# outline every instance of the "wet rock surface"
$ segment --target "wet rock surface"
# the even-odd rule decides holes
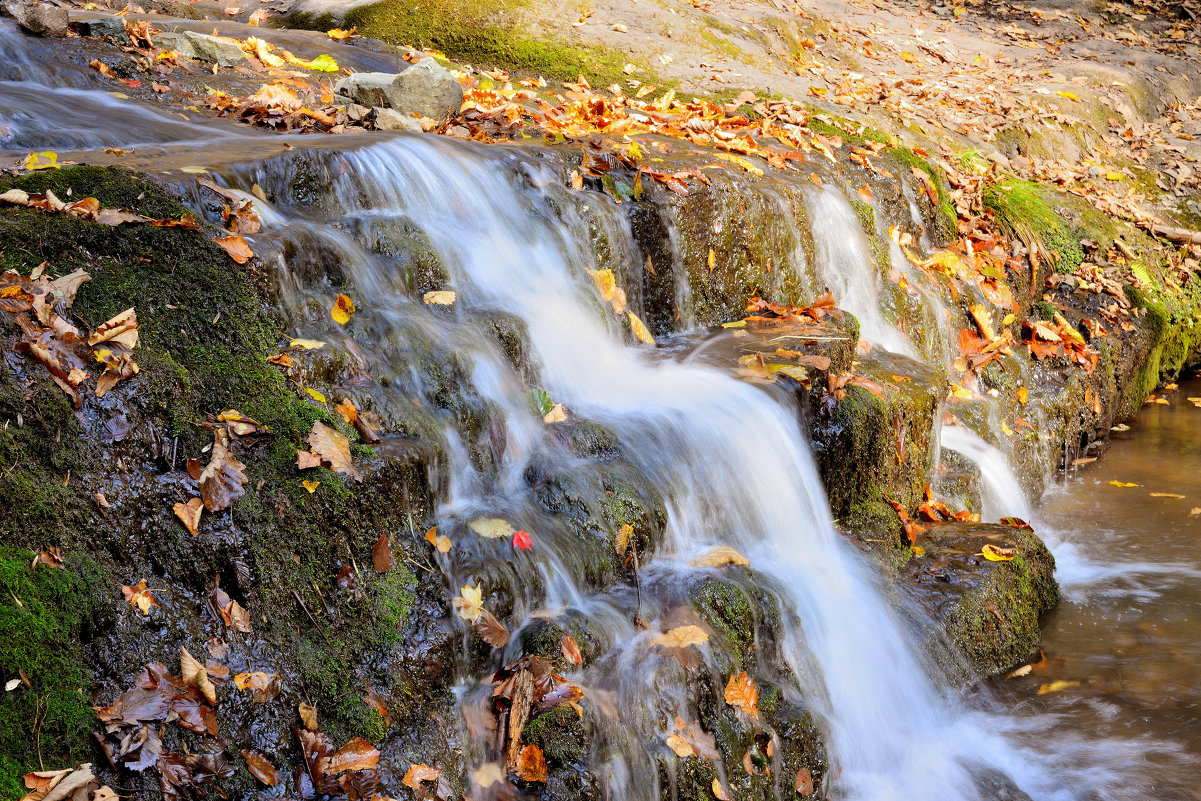
[[[66,9],[47,2],[39,2],[35,0],[6,0],[0,7],[4,14],[15,19],[22,28],[32,33],[45,36],[65,36],[68,32],[68,13]]]
[[[415,114],[439,121],[457,112],[463,100],[463,88],[448,71],[431,58],[424,58],[398,74],[386,73],[357,73],[339,80],[334,91],[364,106],[389,108],[406,117]]]

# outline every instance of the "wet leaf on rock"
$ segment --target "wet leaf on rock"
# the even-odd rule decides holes
[[[425,534],[424,539],[432,545],[440,553],[447,553],[450,549],[452,544],[449,538],[443,535],[437,534],[437,527],[431,527]]]
[[[474,623],[475,630],[483,640],[493,647],[502,647],[507,644],[510,638],[510,634],[506,627],[490,612],[481,606],[479,618]]]
[[[260,671],[238,673],[234,678],[235,687],[240,691],[250,691],[254,701],[260,703],[266,703],[278,696],[281,690],[279,676],[275,674],[270,674]]]
[[[305,469],[309,467],[322,466],[335,472],[353,477],[358,481],[363,481],[362,476],[352,463],[349,439],[321,421],[315,421],[308,438],[311,452],[298,452],[298,469]]]
[[[304,726],[311,731],[317,731],[318,727],[317,710],[316,706],[307,702],[301,701],[298,705],[298,712]]]
[[[245,264],[254,256],[253,252],[246,241],[243,237],[236,234],[224,237],[216,238],[213,241],[226,252],[233,261],[238,264]]]
[[[758,718],[758,710],[757,705],[758,689],[753,681],[745,671],[736,674],[732,674],[725,689],[724,696],[726,703],[736,707],[752,718]]]
[[[456,295],[455,291],[442,290],[426,292],[423,296],[423,303],[431,305],[453,305],[456,300]]]
[[[543,750],[538,746],[533,744],[527,744],[520,750],[515,768],[515,773],[521,781],[544,783],[549,779]]]
[[[272,787],[278,785],[282,779],[281,774],[267,758],[257,751],[253,750],[241,749],[239,752],[245,761],[248,769],[252,776],[265,785]]]
[[[656,341],[647,327],[639,317],[632,312],[627,312],[627,314],[632,331],[637,339],[644,343],[652,346],[656,345]]]
[[[690,624],[674,628],[655,637],[652,641],[652,646],[658,645],[668,648],[682,648],[707,644],[709,638],[707,633],[699,626]]]
[[[719,801],[734,801],[728,792],[718,779],[714,778],[711,784],[711,789],[715,797]]]
[[[366,740],[357,736],[324,760],[321,765],[322,771],[327,774],[334,775],[349,770],[372,770],[377,766],[380,756],[380,752]]]
[[[373,567],[377,572],[384,573],[390,570],[393,566],[393,558],[388,536],[386,532],[383,532],[374,545],[372,553]]]
[[[532,539],[529,533],[523,530],[514,531],[512,543],[515,548],[520,550],[529,551],[532,549]]]
[[[515,529],[508,521],[498,518],[481,518],[471,521],[468,526],[471,530],[481,536],[489,539],[507,537],[515,535]]]
[[[136,586],[122,585],[122,591],[127,602],[137,609],[144,615],[149,615],[150,608],[159,605],[148,588],[146,579],[141,579]]]
[[[196,687],[211,705],[216,705],[217,701],[215,688],[208,676],[207,669],[198,662],[187,650],[181,646],[181,677],[185,684]]]
[[[813,794],[814,790],[813,780],[811,770],[802,768],[797,772],[794,785],[797,793],[802,796],[808,796]]]
[[[209,463],[201,474],[198,480],[199,489],[206,509],[211,512],[219,511],[229,507],[233,502],[244,494],[244,486],[247,480],[244,470],[246,466],[235,458],[228,448],[228,433],[223,429],[215,429],[214,434],[214,442]]]
[[[750,560],[731,547],[723,545],[714,548],[698,557],[688,562],[688,566],[701,567],[716,567],[727,565],[749,566]]]
[[[677,716],[673,723],[673,729],[666,733],[665,738],[668,747],[679,756],[683,758],[696,756],[711,762],[720,761],[720,755],[717,749],[715,738],[712,734],[705,732],[697,720],[687,724],[682,718]]]
[[[629,544],[631,538],[633,534],[633,527],[629,524],[623,524],[618,530],[615,537],[615,550],[619,556],[624,556]]]
[[[263,433],[267,431],[266,427],[235,409],[229,409],[220,413],[217,418],[219,422],[223,422],[230,433],[240,437]]]
[[[1016,549],[1012,548],[1004,548],[988,543],[982,546],[982,554],[986,560],[995,562],[1002,561],[1011,561],[1016,557],[1017,553]]]
[[[582,664],[583,660],[582,654],[577,640],[570,634],[564,634],[561,640],[561,650],[565,659],[570,663],[577,666]]]
[[[344,294],[339,294],[336,298],[334,304],[331,309],[331,316],[339,325],[344,325],[349,322],[351,316],[356,310],[353,300],[348,296]]]
[[[422,782],[435,781],[441,776],[441,771],[423,764],[412,764],[402,780],[405,785],[420,795],[427,790],[422,786]]]
[[[466,585],[461,588],[461,595],[453,598],[453,605],[458,616],[473,623],[478,621],[483,611],[482,598],[482,588]]]
[[[198,526],[204,506],[201,498],[192,498],[186,503],[174,503],[173,510],[176,516],[182,521],[189,532],[193,535],[198,535]]]

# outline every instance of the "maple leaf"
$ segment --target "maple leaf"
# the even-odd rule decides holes
[[[245,264],[255,255],[244,238],[238,235],[232,235],[214,239],[213,241],[226,252],[233,261],[238,264]]]
[[[461,595],[454,598],[453,603],[458,616],[473,623],[478,621],[483,612],[482,593],[482,588],[466,585],[461,588]]]
[[[513,535],[512,544],[517,549],[528,551],[532,549],[532,540],[528,532],[521,530],[516,530]]]
[[[538,746],[533,744],[528,744],[521,749],[515,768],[515,772],[519,779],[529,782],[536,782],[543,783],[547,781],[548,775],[545,759],[542,749]]]
[[[439,553],[447,553],[450,549],[452,544],[449,538],[443,535],[437,534],[437,527],[431,527],[425,534],[424,539],[436,548]]]
[[[159,606],[148,588],[146,579],[142,579],[134,586],[126,585],[122,585],[122,591],[126,600],[143,614],[148,616],[151,607]]]

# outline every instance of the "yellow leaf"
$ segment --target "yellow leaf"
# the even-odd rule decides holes
[[[311,494],[314,493],[319,486],[321,482],[319,481],[303,480],[302,484],[307,491]]]
[[[1149,496],[1158,498],[1181,499],[1185,499],[1185,495],[1173,493],[1151,492]]]
[[[337,28],[327,31],[327,35],[330,39],[337,40],[345,40],[354,35],[358,28],[353,26],[350,30],[345,30]]]
[[[591,275],[598,290],[605,301],[611,301],[615,295],[616,289],[616,279],[611,269],[603,269],[601,270],[588,270],[589,274]]]
[[[1190,519],[1201,515],[1201,507],[1194,507],[1190,510],[1189,515]]]
[[[549,424],[567,421],[567,415],[562,403],[555,403],[549,412],[543,416],[544,423]]]
[[[1038,694],[1041,695],[1081,686],[1079,681],[1057,680],[1042,685],[1039,687]]]
[[[1057,94],[1058,96],[1063,97],[1070,100],[1079,102],[1079,98],[1073,91],[1058,91]]]
[[[1017,398],[1020,404],[1025,405],[1028,401],[1028,389],[1024,386],[1017,389]]]
[[[715,797],[720,801],[732,801],[731,797],[724,787],[717,778],[713,778],[711,785],[711,789]]]
[[[649,345],[656,345],[656,342],[649,330],[639,317],[632,312],[627,312],[631,328],[635,336],[642,342]]]
[[[511,536],[515,533],[515,529],[508,521],[497,518],[481,518],[472,521],[467,525],[471,530],[483,537],[491,539],[507,537]]]
[[[923,557],[926,553],[925,549],[919,546],[914,545],[910,547],[912,552],[915,557]]]
[[[436,548],[437,552],[444,553],[449,551],[452,544],[449,538],[443,535],[437,534],[437,527],[431,527],[425,534],[424,539]]]
[[[716,258],[714,249],[710,248],[708,252],[708,257],[707,262],[709,271],[712,272],[715,267]]]
[[[915,55],[911,52],[907,51],[903,51],[899,54],[902,60],[908,63],[914,63],[916,59]]]
[[[697,625],[684,625],[657,635],[652,641],[652,645],[659,645],[671,648],[680,648],[707,644],[709,638],[706,632]]]
[[[310,61],[298,58],[289,52],[285,50],[282,52],[288,64],[316,71],[329,72],[337,72],[339,68],[336,62],[330,55],[326,54],[321,55]]]
[[[1125,482],[1121,482],[1116,480],[1112,480],[1108,484],[1118,487],[1128,488],[1133,487],[1137,487],[1141,485],[1135,483]]]
[[[688,566],[701,567],[717,567],[729,564],[744,566],[750,565],[749,559],[731,547],[723,545],[714,548],[706,553],[688,562]]]
[[[1110,181],[1119,181],[1124,177],[1121,173],[1114,170],[1108,170],[1105,175],[1106,179]]]
[[[454,305],[456,298],[456,292],[447,290],[425,292],[423,296],[423,302],[427,304],[446,305]]]
[[[308,394],[316,400],[322,403],[327,403],[327,398],[322,393],[312,388],[307,388],[306,386],[305,390]]]
[[[630,539],[633,534],[633,527],[629,524],[623,524],[617,532],[615,540],[615,547],[619,556],[623,556],[628,546]]]
[[[303,350],[321,349],[327,344],[323,341],[308,339],[302,339],[299,338],[290,340],[289,346]]]
[[[1012,324],[1016,321],[1016,317],[1013,313],[1009,313],[1003,318],[1002,323],[1003,326],[1007,326]]]
[[[461,588],[461,595],[453,599],[456,614],[460,617],[473,623],[481,617],[483,612],[482,595],[482,588],[466,585]]]
[[[696,751],[688,741],[675,731],[666,736],[666,743],[677,756],[684,758],[696,756]]]
[[[950,397],[954,398],[967,400],[973,398],[973,393],[967,389],[958,384],[953,383],[950,387]]]
[[[981,553],[988,561],[1010,561],[1014,559],[1016,555],[1016,549],[1012,548],[1003,548],[990,544],[983,545]]]
[[[22,168],[27,170],[58,169],[60,166],[57,161],[57,153],[50,151],[45,151],[41,152],[30,152],[22,163]]]
[[[336,299],[335,303],[331,310],[331,315],[334,320],[340,324],[345,325],[350,319],[351,314],[356,311],[354,303],[350,297],[344,294],[339,294]]]
[[[1014,432],[1006,423],[1005,421],[1001,421],[1001,428],[1004,434],[1008,436],[1012,436]]]

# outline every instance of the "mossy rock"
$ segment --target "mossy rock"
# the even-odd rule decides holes
[[[931,527],[916,542],[926,553],[909,561],[901,573],[904,592],[910,600],[902,602],[908,611],[921,619],[923,627],[932,632],[926,639],[934,658],[953,681],[964,682],[999,674],[1027,658],[1040,643],[1039,618],[1059,602],[1059,587],[1054,577],[1055,559],[1039,537],[1030,531],[988,524],[946,524]],[[985,543],[1016,552],[1010,561],[989,561],[980,553]]]
[[[22,680],[20,685],[0,697],[0,796],[17,799],[25,793],[21,775],[45,765],[73,765],[91,758],[89,733],[94,715],[89,707],[91,675],[85,661],[81,639],[95,626],[98,609],[92,595],[98,588],[90,585],[100,581],[93,564],[84,557],[71,556],[64,569],[32,564],[35,554],[21,548],[1,547],[0,552],[0,633],[0,681]]]

